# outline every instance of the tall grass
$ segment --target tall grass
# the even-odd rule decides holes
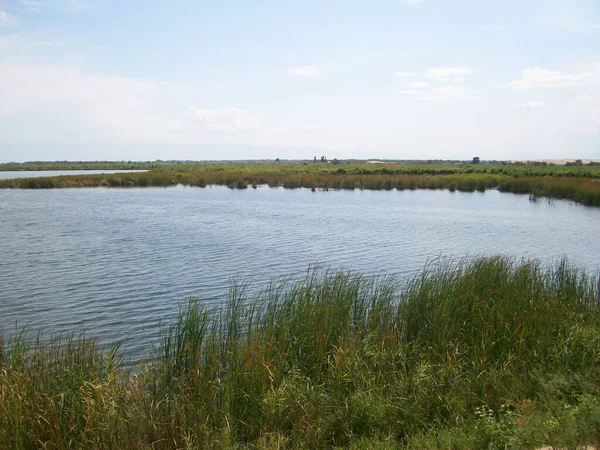
[[[117,347],[103,353],[93,340],[73,336],[50,342],[19,337],[8,342],[0,356],[0,448],[345,448],[492,448],[600,444],[600,301],[597,276],[592,278],[563,261],[548,269],[533,261],[518,261],[502,257],[485,257],[455,261],[442,260],[430,265],[407,284],[392,277],[371,277],[312,269],[302,281],[275,281],[262,294],[248,299],[246,286],[233,286],[223,309],[207,309],[193,299],[163,331],[151,361],[123,370]]]
[[[42,189],[80,187],[166,187],[180,184],[188,186],[204,187],[208,185],[221,185],[236,189],[245,189],[249,186],[268,185],[274,187],[324,189],[361,189],[384,190],[445,189],[471,192],[497,188],[504,192],[530,194],[532,199],[540,197],[571,200],[589,206],[600,206],[600,172],[570,171],[542,172],[531,169],[525,170],[519,167],[504,170],[502,166],[486,168],[441,169],[416,167],[410,165],[393,168],[374,169],[370,167],[357,166],[352,169],[326,170],[322,168],[310,170],[301,165],[292,165],[282,168],[273,164],[264,166],[233,164],[223,166],[208,166],[198,171],[126,173],[91,175],[79,175],[0,180],[0,188]]]
[[[577,165],[563,166],[527,164],[503,162],[490,162],[479,164],[471,164],[464,161],[389,161],[384,164],[369,164],[364,161],[346,160],[332,164],[304,161],[271,162],[265,161],[231,161],[213,162],[179,161],[115,162],[106,161],[86,162],[69,161],[57,162],[37,162],[0,164],[0,170],[85,170],[94,169],[149,170],[153,172],[182,173],[235,172],[249,174],[284,174],[361,175],[451,175],[469,174],[502,175],[514,177],[573,177],[600,178],[600,164]]]

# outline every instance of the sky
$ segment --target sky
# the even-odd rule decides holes
[[[600,158],[600,0],[384,0],[210,1],[144,0],[0,0],[0,161],[59,160],[131,160],[310,159],[324,155],[328,158],[431,159],[471,159],[474,155],[486,160],[561,158]]]

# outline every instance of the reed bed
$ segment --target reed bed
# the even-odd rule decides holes
[[[384,174],[328,173],[260,172],[228,171],[206,171],[204,172],[155,172],[101,175],[79,175],[1,180],[0,188],[44,189],[82,187],[166,187],[180,184],[188,186],[203,187],[210,185],[221,185],[236,189],[245,189],[251,186],[265,185],[288,188],[336,189],[406,190],[425,189],[446,189],[453,191],[474,192],[495,189],[505,192],[528,194],[534,199],[543,197],[551,199],[564,199],[590,206],[600,206],[600,179],[582,176],[578,177],[564,176],[512,176],[494,173],[465,173],[445,175],[388,173]]]
[[[538,262],[500,257],[482,257],[457,261],[442,260],[432,263],[408,283],[389,277],[365,277],[357,274],[313,269],[302,280],[276,280],[259,296],[248,298],[244,285],[233,285],[224,308],[206,310],[198,300],[190,300],[176,319],[159,333],[160,338],[147,361],[125,367],[117,345],[107,350],[82,335],[50,340],[25,338],[23,334],[8,340],[0,353],[0,448],[272,448],[535,448],[546,445],[559,446],[600,445],[600,313],[599,280],[562,261],[551,267],[542,267]]]
[[[266,161],[233,161],[211,162],[181,161],[115,162],[106,161],[86,162],[67,161],[59,162],[36,162],[0,164],[0,170],[86,170],[95,169],[148,170],[154,172],[194,173],[213,172],[231,172],[267,174],[274,173],[299,174],[339,174],[362,175],[447,175],[470,174],[492,174],[516,177],[544,176],[551,177],[573,177],[600,178],[600,164],[596,163],[583,165],[565,165],[561,166],[551,165],[502,162],[489,162],[478,164],[472,164],[460,161],[389,161],[384,164],[369,164],[364,161],[345,160],[326,163],[307,161],[270,162]]]

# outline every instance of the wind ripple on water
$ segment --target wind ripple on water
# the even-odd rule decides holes
[[[174,317],[189,297],[197,297],[209,307],[222,305],[231,282],[251,282],[255,293],[265,288],[270,281],[283,275],[302,277],[311,263],[369,274],[391,273],[410,278],[427,262],[441,255],[452,256],[499,253],[535,257],[548,262],[569,254],[580,266],[598,270],[596,249],[600,247],[600,210],[557,201],[551,204],[529,202],[527,197],[492,192],[467,194],[442,191],[393,192],[341,191],[315,194],[307,190],[262,189],[241,191],[215,187],[203,189],[75,189],[55,191],[0,191],[0,236],[0,327],[9,333],[26,324],[33,330],[42,327],[46,334],[85,330],[88,336],[96,336],[103,343],[121,340],[124,348],[131,356],[144,356],[156,340],[161,326]]]

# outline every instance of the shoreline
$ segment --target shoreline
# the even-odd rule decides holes
[[[399,448],[540,448],[549,444],[554,448],[598,445],[600,394],[597,383],[600,319],[597,275],[590,278],[564,261],[546,269],[532,261],[517,262],[505,257],[479,257],[428,267],[403,288],[391,278],[380,279],[345,273],[309,272],[306,278],[285,284],[247,303],[241,292],[230,294],[225,311],[208,310],[192,299],[180,315],[160,332],[160,344],[154,348],[155,359],[125,368],[118,345],[103,351],[93,339],[71,336],[52,341],[13,339],[0,348],[0,448],[36,448],[40,442],[52,442],[55,446],[90,448],[158,448],[328,448],[333,447],[386,449]]]

